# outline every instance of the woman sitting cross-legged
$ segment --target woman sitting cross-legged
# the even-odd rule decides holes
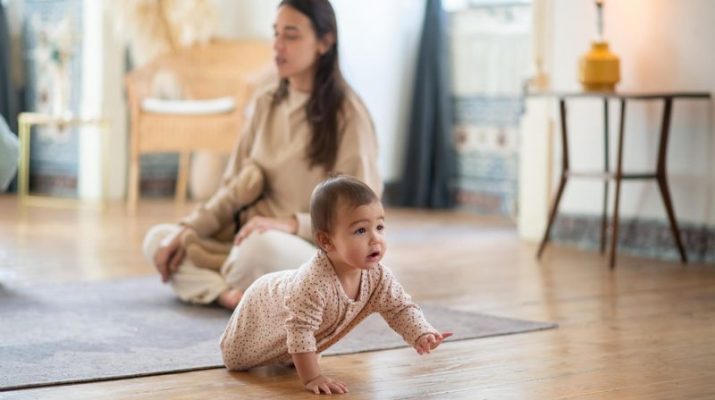
[[[310,195],[316,184],[332,173],[337,172],[359,177],[379,195],[383,189],[377,166],[377,143],[371,118],[364,104],[344,80],[339,69],[337,24],[333,8],[327,0],[285,0],[280,3],[274,25],[274,43],[275,61],[280,79],[278,83],[256,97],[255,110],[230,158],[221,187],[214,196],[176,224],[155,225],[144,238],[144,252],[153,263],[165,282],[170,282],[180,300],[204,304],[216,302],[229,309],[235,308],[246,288],[261,275],[286,268],[292,268],[310,259],[316,249],[312,241],[309,208]],[[198,242],[211,238],[234,243],[223,262],[202,262],[216,257],[192,258],[188,238],[199,238]],[[246,190],[257,191],[259,196],[244,196]],[[242,170],[251,167],[251,174]]]

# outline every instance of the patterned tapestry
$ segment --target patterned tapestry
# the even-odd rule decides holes
[[[80,97],[82,88],[81,75],[82,0],[25,0],[23,18],[23,44],[28,86],[26,104],[30,111],[51,114],[79,113]],[[63,128],[40,126],[32,129],[30,164],[30,192],[65,196],[76,196],[78,177],[78,136],[76,128]]]
[[[529,2],[503,4],[483,2],[476,2],[471,7],[450,13],[450,33],[455,121],[454,138],[458,154],[457,201],[460,208],[484,214],[515,215],[517,211],[519,120],[524,108],[522,85],[528,77],[531,63],[531,7]]]

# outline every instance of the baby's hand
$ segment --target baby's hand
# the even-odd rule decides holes
[[[343,383],[337,380],[321,375],[320,375],[305,384],[305,388],[315,394],[341,394],[348,393],[347,386]]]
[[[417,351],[420,355],[428,353],[432,350],[436,349],[443,341],[445,339],[453,335],[453,332],[444,332],[440,334],[433,334],[431,333],[423,335],[417,340],[414,346]]]

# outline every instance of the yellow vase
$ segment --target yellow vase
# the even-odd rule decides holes
[[[579,78],[584,91],[615,91],[615,85],[620,81],[620,62],[618,57],[609,50],[608,43],[603,41],[594,41],[590,51],[580,59]]]

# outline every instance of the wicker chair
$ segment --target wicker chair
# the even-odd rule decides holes
[[[243,123],[245,107],[262,76],[270,69],[272,54],[270,43],[263,41],[215,40],[208,44],[182,49],[157,59],[127,75],[126,82],[131,119],[131,143],[128,190],[128,206],[135,209],[140,190],[140,155],[149,153],[174,152],[181,154],[175,196],[177,201],[184,201],[186,196],[189,158],[192,151],[204,150],[228,154],[233,148]],[[182,88],[185,97],[196,100],[223,98],[232,98],[232,108],[210,113],[166,113],[146,110],[146,100],[151,97],[152,80],[157,71],[172,71]]]

